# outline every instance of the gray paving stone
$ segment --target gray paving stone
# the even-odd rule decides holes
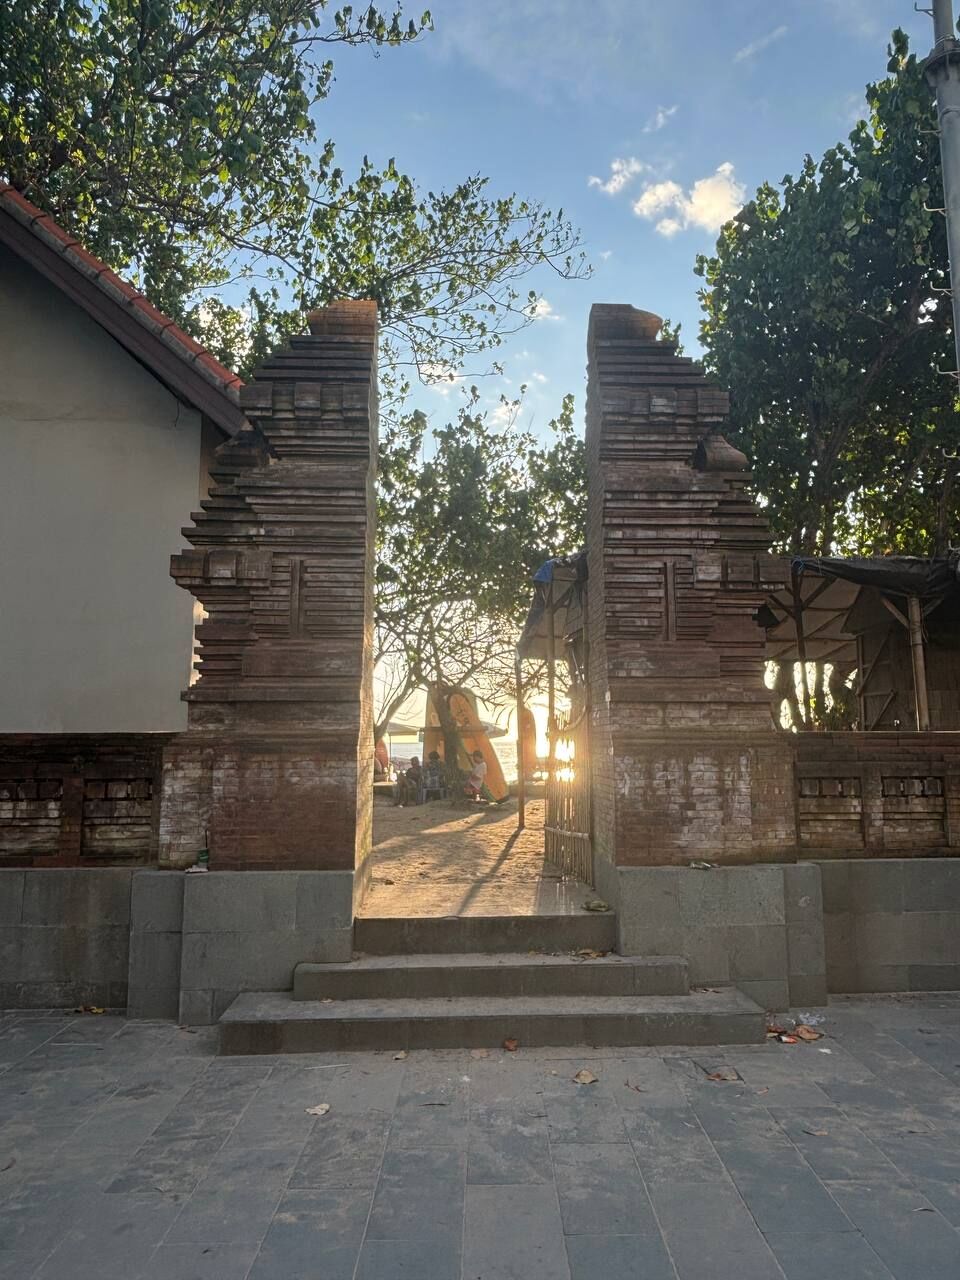
[[[367,1231],[369,1238],[392,1239],[425,1239],[460,1233],[462,1228],[466,1157],[465,1153],[445,1148],[423,1150],[405,1149],[388,1150],[385,1156]]]
[[[378,1179],[391,1118],[388,1112],[372,1111],[357,1115],[337,1115],[332,1113],[319,1120],[307,1141],[290,1181],[291,1188],[375,1188]]]
[[[746,1228],[726,1231],[721,1235],[714,1232],[704,1232],[695,1227],[666,1233],[667,1243],[679,1280],[705,1280],[706,1275],[712,1280],[783,1280],[783,1272],[761,1233],[752,1225]]]
[[[194,1244],[162,1244],[156,1250],[137,1280],[240,1280],[247,1275],[259,1248],[259,1241],[255,1244],[198,1243]]]
[[[960,1236],[915,1188],[906,1183],[879,1185],[875,1183],[838,1182],[831,1184],[831,1192],[848,1216],[898,1280],[954,1280],[960,1270]]]
[[[731,1232],[750,1232],[755,1226],[754,1220],[735,1185],[723,1171],[712,1183],[661,1180],[650,1185],[649,1192],[660,1227],[666,1235],[692,1228],[702,1232],[715,1231],[721,1237]]]
[[[738,1190],[763,1233],[793,1230],[814,1233],[840,1232],[850,1229],[850,1223],[824,1186],[797,1153],[792,1153],[794,1160],[777,1152],[764,1159],[741,1160],[730,1171]]]
[[[36,1273],[39,1280],[102,1280],[106,1277],[138,1275],[148,1262],[178,1213],[178,1206],[171,1197],[147,1195],[99,1196],[96,1207],[74,1224]]]
[[[889,1159],[879,1147],[874,1144],[860,1128],[837,1108],[811,1108],[798,1112],[774,1108],[772,1114],[791,1141],[797,1146],[804,1158],[821,1180],[889,1179],[894,1172]]]
[[[667,1280],[676,1280],[676,1272],[660,1236],[620,1236],[580,1235],[566,1238],[566,1244],[571,1280]]]
[[[850,1232],[818,1235],[787,1233],[766,1234],[767,1242],[777,1258],[787,1280],[810,1280],[812,1262],[820,1276],[838,1277],[838,1280],[891,1280],[892,1274],[859,1232]]]
[[[553,1145],[553,1157],[564,1231],[567,1235],[588,1234],[656,1234],[658,1226],[631,1147],[627,1144],[562,1144]]]
[[[247,1280],[317,1280],[318,1274],[325,1280],[353,1280],[372,1194],[367,1190],[350,1189],[288,1191],[281,1200]]]
[[[461,1252],[459,1240],[445,1236],[438,1239],[424,1240],[366,1239],[361,1250],[355,1280],[461,1280]]]
[[[576,1086],[578,1092],[559,1096],[545,1096],[544,1100],[551,1142],[596,1143],[617,1143],[627,1141],[622,1115],[617,1105],[612,1099],[593,1095],[589,1092],[590,1086]]]
[[[626,1116],[624,1122],[640,1168],[649,1184],[656,1181],[712,1182],[723,1175],[723,1164],[692,1108],[664,1108],[633,1112]]]
[[[468,1150],[467,1183],[472,1185],[547,1183],[553,1179],[549,1143],[544,1112],[531,1112],[530,1107],[513,1105],[508,1107],[473,1109],[468,1130]]]
[[[467,1189],[464,1226],[463,1275],[473,1277],[495,1277],[499,1280],[569,1280],[569,1270],[554,1187],[540,1186],[472,1186]]]

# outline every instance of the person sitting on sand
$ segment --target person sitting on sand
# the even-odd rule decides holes
[[[424,768],[423,789],[424,800],[428,800],[434,795],[440,800],[446,793],[446,776],[444,767],[438,752],[434,750],[429,753],[428,760]]]
[[[476,801],[484,801],[489,799],[485,783],[487,768],[481,750],[476,750],[472,753],[471,760],[472,765],[471,772],[464,785],[464,794]]]
[[[406,771],[402,773],[398,779],[396,786],[395,804],[402,807],[407,803],[418,804],[420,795],[420,789],[423,781],[424,773],[418,757],[414,756],[411,760],[410,765]]]

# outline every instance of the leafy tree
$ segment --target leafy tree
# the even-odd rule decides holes
[[[381,308],[387,393],[403,396],[410,372],[441,377],[531,320],[537,299],[519,281],[532,268],[543,264],[566,277],[584,270],[577,232],[562,215],[515,196],[491,197],[481,176],[470,176],[449,192],[423,193],[390,162],[380,169],[367,159],[352,181],[336,165],[333,144],[318,133],[317,116],[333,82],[332,45],[398,46],[415,39],[431,25],[429,12],[410,22],[372,7],[332,11],[325,0],[10,0],[0,8],[0,173],[115,268],[134,274],[154,302],[183,323],[228,365],[245,372],[302,321],[301,311],[339,297],[373,297]],[[226,286],[257,277],[240,309],[223,296]]]
[[[492,706],[508,703],[514,690],[514,648],[530,599],[530,576],[549,555],[578,546],[584,526],[583,444],[573,429],[573,397],[565,396],[560,416],[552,423],[553,439],[545,446],[515,424],[521,400],[502,400],[495,415],[480,410],[477,389],[472,387],[453,422],[430,431],[421,414],[396,427],[384,453],[381,480],[377,613],[378,656],[385,678],[377,712],[377,734],[416,688],[430,691],[443,719],[443,692],[468,685]],[[419,461],[426,445],[431,456]]]
[[[698,259],[697,270],[703,276],[701,337],[709,366],[731,391],[732,422],[754,462],[756,483],[781,549],[794,553],[933,551],[957,516],[956,504],[942,502],[948,464],[942,454],[957,445],[956,382],[939,372],[954,368],[944,223],[939,148],[930,91],[903,32],[896,31],[890,48],[889,77],[867,87],[868,118],[817,163],[808,155],[798,176],[760,187],[754,199],[721,231],[715,255]]]

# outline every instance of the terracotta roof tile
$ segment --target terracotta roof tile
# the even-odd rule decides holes
[[[40,239],[51,245],[84,277],[91,281],[116,303],[122,306],[155,336],[159,337],[188,364],[202,374],[206,381],[219,389],[235,407],[239,401],[239,388],[244,385],[239,376],[221,364],[172,320],[161,312],[142,294],[86,249],[55,222],[10,185],[0,182],[0,209],[7,212]]]

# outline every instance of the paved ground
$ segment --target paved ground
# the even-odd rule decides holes
[[[585,901],[597,896],[590,887],[571,880],[561,880],[559,868],[543,859],[543,799],[535,799],[527,803],[525,830],[517,832],[517,802],[473,809],[438,800],[422,806],[397,807],[379,797],[374,806],[374,841],[371,882],[359,914],[374,917],[410,916],[580,914]]]
[[[481,1059],[465,1052],[219,1059],[212,1056],[210,1034],[104,1017],[7,1016],[0,1028],[0,1276],[19,1280],[610,1280],[955,1280],[960,1273],[960,997],[934,996],[839,1000],[828,1010],[825,1039],[815,1044],[716,1050],[495,1052]],[[705,1073],[722,1065],[740,1072],[743,1080],[713,1084]],[[600,1080],[577,1085],[571,1077],[585,1066]]]

